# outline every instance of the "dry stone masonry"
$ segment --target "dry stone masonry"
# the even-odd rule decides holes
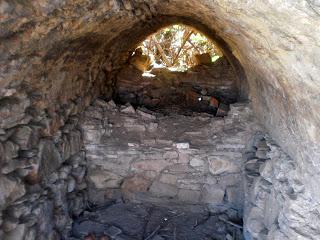
[[[83,124],[84,140],[88,166],[89,196],[92,201],[102,203],[109,198],[122,197],[127,200],[136,202],[167,203],[201,204],[208,205],[214,211],[231,208],[238,212],[240,217],[242,213],[243,194],[242,167],[243,163],[242,154],[250,139],[259,128],[255,122],[250,108],[245,104],[236,104],[232,106],[228,118],[214,118],[208,114],[200,114],[193,116],[172,115],[168,116],[159,116],[154,112],[149,112],[145,109],[135,109],[130,105],[118,107],[112,102],[107,103],[99,101],[85,112],[85,119]]]
[[[57,124],[44,111],[40,114],[34,113],[27,100],[29,111],[24,111],[25,104],[18,98],[12,103],[9,98],[6,105],[2,105],[1,126],[3,127],[0,137],[1,174],[0,179],[0,207],[1,211],[0,220],[1,225],[0,234],[1,239],[29,240],[34,239],[58,239],[62,236],[67,236],[72,226],[72,217],[79,215],[86,206],[87,195],[86,191],[87,185],[85,181],[86,167],[86,158],[83,150],[82,135],[78,126],[79,118],[77,114],[78,108],[71,104],[59,113]],[[15,110],[20,111],[21,115],[15,116]],[[54,128],[60,128],[57,132]]]

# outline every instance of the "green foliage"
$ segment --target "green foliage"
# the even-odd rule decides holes
[[[171,67],[177,69],[184,70],[193,66],[196,64],[194,57],[195,54],[209,53],[213,62],[219,58],[219,51],[214,45],[207,37],[193,29],[184,25],[172,25],[172,26],[162,29],[153,35],[147,38],[140,46],[143,50],[144,54],[149,55],[154,65],[158,64],[162,65],[166,67]]]

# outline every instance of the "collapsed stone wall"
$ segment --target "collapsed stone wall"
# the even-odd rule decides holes
[[[212,96],[225,103],[233,103],[238,100],[239,90],[237,87],[237,77],[232,67],[225,57],[220,57],[216,62],[204,65],[198,65],[191,68],[184,72],[172,71],[165,68],[153,68],[147,76],[142,75],[142,72],[137,69],[132,65],[128,65],[121,70],[117,76],[117,80],[114,94],[121,103],[125,103],[129,102],[135,105],[143,105],[150,108],[160,107],[177,104],[193,105],[184,99],[188,93],[198,93],[199,98],[201,95]]]
[[[319,225],[314,221],[319,213],[316,211],[311,214],[308,213],[308,207],[303,203],[307,197],[304,184],[301,181],[301,173],[298,171],[296,162],[281,149],[269,136],[262,133],[258,133],[253,139],[252,145],[245,155],[247,160],[245,163],[245,210],[244,219],[245,229],[244,234],[247,240],[259,240],[270,239],[274,240],[305,239],[319,239],[320,233]]]
[[[212,211],[223,211],[231,208],[241,220],[244,198],[244,193],[242,175],[242,154],[247,144],[257,130],[262,129],[257,125],[248,104],[241,103],[232,105],[228,116],[224,118],[214,118],[210,115],[202,113],[191,116],[174,115],[170,116],[162,116],[144,109],[134,109],[131,105],[118,107],[112,102],[106,102],[99,100],[87,110],[82,124],[88,169],[89,197],[92,202],[102,203],[109,199],[123,198],[128,201],[141,202],[148,202],[159,204],[207,205]]]
[[[82,134],[78,126],[79,114],[89,103],[90,98],[80,98],[76,101],[62,107],[56,112],[42,104],[43,110],[39,106],[39,102],[22,94],[19,98],[11,96],[0,100],[0,162],[1,166],[0,183],[0,239],[27,239],[59,239],[69,231],[72,223],[72,217],[78,215],[86,205],[86,184],[84,178],[86,170],[85,154],[82,148]]]

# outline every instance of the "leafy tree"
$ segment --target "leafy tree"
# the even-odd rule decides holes
[[[162,29],[156,33],[150,36],[144,41],[142,42],[140,46],[145,54],[151,57],[151,59],[154,65],[162,65],[166,67],[174,68],[180,70],[185,70],[197,64],[194,57],[196,55],[208,53],[211,57],[213,61],[217,60],[221,56],[219,51],[216,47],[207,37],[193,29],[187,26],[183,25],[172,25],[172,26]]]

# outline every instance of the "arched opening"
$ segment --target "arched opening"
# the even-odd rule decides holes
[[[130,52],[126,63],[117,75],[113,96],[115,101],[122,104],[130,103],[136,107],[145,107],[149,109],[167,114],[175,112],[186,115],[192,115],[192,112],[206,112],[221,117],[226,115],[230,104],[235,102],[239,99],[240,91],[238,87],[241,77],[237,76],[232,66],[224,56],[221,50],[202,34],[195,29],[184,25],[172,25],[161,29],[154,34],[146,38],[143,42],[139,43],[132,53]]]
[[[280,3],[253,1],[166,0],[57,1],[14,1],[2,0],[0,4],[0,148],[0,239],[68,239],[83,216],[94,218],[95,204],[104,205],[105,222],[90,222],[88,228],[80,224],[81,237],[93,238],[136,239],[179,239],[182,233],[189,236],[213,237],[233,239],[318,239],[319,233],[319,135],[319,85],[317,80],[319,75],[319,34],[313,27],[320,25],[316,1],[303,2],[285,1]],[[231,105],[227,116],[217,118],[203,113],[179,115],[178,120],[172,115],[159,115],[154,106],[144,110],[145,104],[122,105],[128,101],[115,105],[108,100],[118,97],[117,88],[132,53],[140,42],[160,29],[174,24],[183,24],[196,29],[213,41],[219,48],[236,75],[237,103]],[[141,220],[149,217],[150,210],[135,211],[131,227],[121,227],[118,223],[121,208],[108,205],[110,199],[118,201],[151,200],[147,202],[153,205],[156,201],[171,205],[179,203],[195,211],[198,205],[207,207],[204,215],[188,215],[192,231],[181,231],[170,224],[170,233],[160,232],[165,228],[162,222],[154,222],[143,230]],[[173,223],[180,213],[167,213]],[[202,230],[209,225],[222,231]],[[135,203],[125,208],[127,212],[134,208]],[[154,210],[154,215],[168,218]],[[225,102],[214,93],[220,104]],[[117,213],[117,217],[106,213]],[[140,231],[131,232],[132,227]]]

